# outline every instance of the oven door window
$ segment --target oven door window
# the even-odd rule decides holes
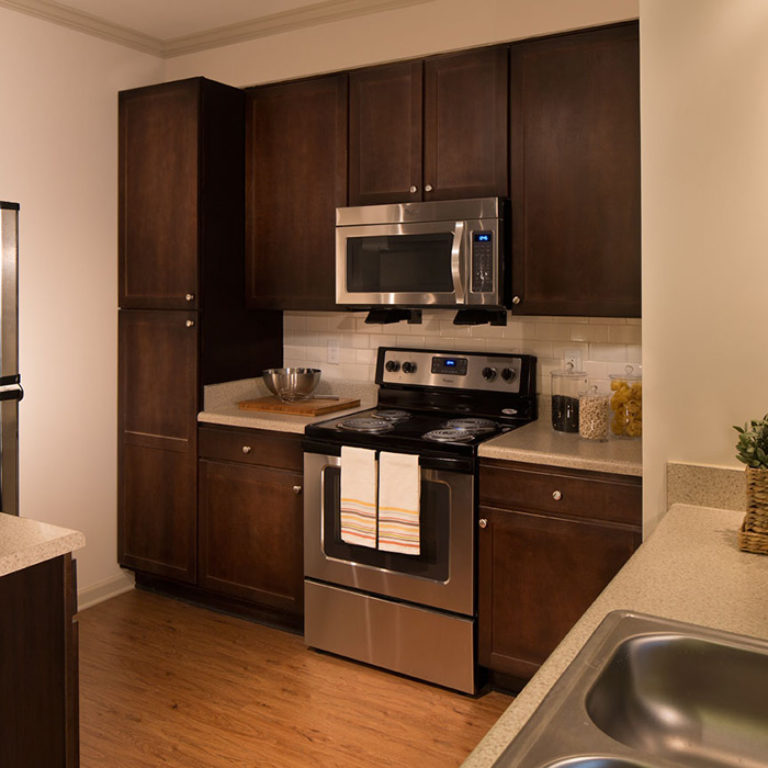
[[[446,484],[422,479],[420,510],[421,553],[417,556],[386,552],[375,549],[347,544],[340,538],[340,467],[327,466],[325,470],[323,527],[324,549],[326,556],[336,559],[438,581],[447,581],[449,573],[450,489]]]
[[[348,293],[378,294],[383,293],[452,293],[454,288],[451,266],[451,254],[454,236],[449,232],[441,233],[378,235],[347,238],[346,278]]]

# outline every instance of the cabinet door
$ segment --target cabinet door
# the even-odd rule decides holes
[[[512,292],[518,299],[514,312],[525,314],[636,317],[640,316],[640,193],[639,62],[637,24],[632,24],[517,44],[511,48],[510,92],[511,138],[510,172],[512,209]]]
[[[424,199],[430,200],[470,198],[488,196],[507,196],[507,85],[508,55],[506,47],[491,47],[427,59],[425,64]]]
[[[121,565],[182,581],[193,582],[195,577],[196,506],[196,416],[198,409],[197,370],[198,337],[196,312],[123,310],[119,314],[119,449],[118,558]]]
[[[199,80],[189,80],[119,93],[119,303],[123,308],[174,308],[195,307],[198,289],[198,148]]]
[[[200,460],[199,586],[251,601],[267,608],[294,615],[301,613],[303,605],[303,532],[302,477],[300,473],[244,464]]]
[[[523,679],[529,679],[639,545],[641,536],[636,528],[616,524],[562,519],[534,514],[480,507],[480,517],[488,522],[479,532],[478,612],[479,663],[494,670]]]
[[[334,308],[335,301],[335,208],[347,204],[347,75],[340,74],[255,88],[248,92],[246,108],[246,289],[249,305],[256,308],[305,310]]]
[[[349,205],[356,205],[422,200],[422,106],[423,62],[419,60],[354,71],[350,73],[349,118]]]

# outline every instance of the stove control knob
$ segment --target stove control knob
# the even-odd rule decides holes
[[[497,376],[497,372],[495,368],[489,367],[485,367],[482,371],[482,376],[486,381],[490,382],[494,380]]]
[[[414,373],[417,367],[416,363],[410,362],[404,362],[402,366],[403,372],[407,374]]]
[[[399,371],[400,367],[400,363],[395,360],[388,360],[385,365],[386,371],[391,372],[395,372]]]
[[[517,374],[515,370],[510,368],[504,368],[501,373],[502,378],[506,381],[511,382],[515,380]]]

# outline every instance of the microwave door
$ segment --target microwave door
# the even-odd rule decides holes
[[[465,229],[452,222],[442,222],[385,224],[339,227],[336,232],[337,241],[336,286],[338,304],[366,306],[397,305],[426,306],[452,306],[464,301],[466,268],[465,261]]]

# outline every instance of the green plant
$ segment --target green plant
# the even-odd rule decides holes
[[[752,420],[743,427],[737,426],[732,427],[740,434],[736,445],[737,451],[737,459],[748,466],[754,468],[768,469],[768,413],[760,420]]]

